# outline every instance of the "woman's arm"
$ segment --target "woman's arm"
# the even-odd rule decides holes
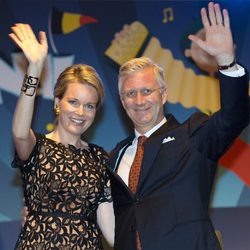
[[[28,61],[28,65],[27,72],[25,75],[21,89],[21,93],[18,101],[16,107],[13,119],[12,129],[15,146],[17,153],[21,160],[26,160],[29,156],[33,149],[35,144],[35,137],[33,132],[31,129],[31,125],[33,114],[35,97],[37,89],[39,82],[40,75],[42,71],[45,60],[46,60],[48,48],[46,35],[45,32],[39,32],[39,42],[36,38],[31,28],[28,24],[24,24],[18,23],[11,27],[12,31],[8,36],[20,47]]]
[[[113,207],[113,202],[105,202],[100,204],[97,210],[97,222],[103,234],[103,235],[111,247],[112,246],[114,245],[114,235],[115,223],[115,219]]]

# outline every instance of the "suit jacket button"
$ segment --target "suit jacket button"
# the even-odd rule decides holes
[[[140,204],[140,199],[138,198],[135,199],[135,204],[138,204],[136,205]]]

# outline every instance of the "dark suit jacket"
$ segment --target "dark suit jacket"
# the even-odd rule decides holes
[[[221,85],[221,110],[209,117],[199,112],[194,114],[183,124],[178,123],[172,115],[166,116],[168,122],[150,136],[146,143],[140,177],[137,191],[134,195],[119,176],[113,170],[120,150],[134,139],[134,134],[118,144],[111,154],[109,163],[110,167],[109,171],[116,219],[115,238],[115,250],[136,250],[135,230],[137,229],[141,237],[142,250],[215,250],[220,249],[214,230],[208,214],[209,200],[218,161],[249,121],[248,74],[238,78],[232,78],[219,74]],[[164,143],[164,138],[172,137],[174,140]]]

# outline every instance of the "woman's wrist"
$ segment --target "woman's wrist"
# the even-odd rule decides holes
[[[44,62],[41,62],[37,63],[29,63],[27,70],[27,74],[30,75],[37,77],[40,77],[40,75],[44,67]]]
[[[26,74],[25,74],[21,90],[26,96],[34,96],[38,87],[39,83],[39,77],[33,76]]]

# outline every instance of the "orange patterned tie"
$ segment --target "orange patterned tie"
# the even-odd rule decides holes
[[[132,192],[135,193],[137,188],[137,185],[139,180],[140,172],[142,161],[144,150],[144,144],[147,139],[147,137],[145,136],[139,136],[138,139],[137,149],[134,160],[131,166],[129,174],[129,180],[128,185]],[[136,232],[137,250],[141,250],[141,245],[139,235],[137,230]]]
[[[137,149],[134,160],[131,166],[129,174],[129,180],[128,185],[132,192],[135,193],[139,179],[141,166],[144,150],[144,144],[147,138],[146,136],[139,136],[138,139]]]

